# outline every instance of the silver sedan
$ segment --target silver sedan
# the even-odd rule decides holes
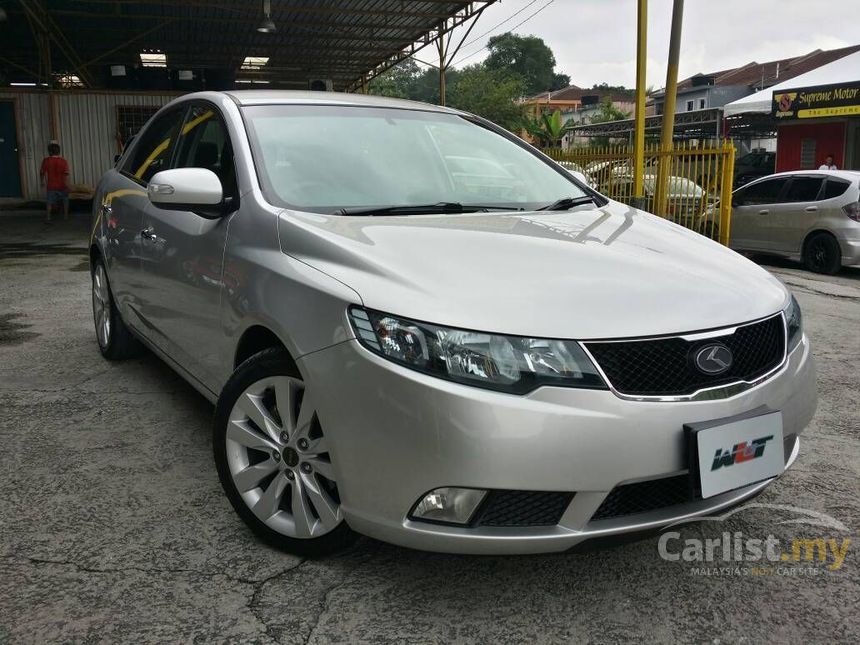
[[[319,555],[342,547],[358,533],[420,549],[473,553],[515,553],[560,551],[726,509],[758,493],[791,466],[816,405],[814,368],[798,305],[778,280],[732,251],[670,222],[605,198],[515,136],[474,116],[434,106],[355,95],[277,92],[206,92],[177,98],[156,114],[97,187],[91,247],[92,297],[98,347],[107,360],[123,359],[147,346],[216,405],[213,436],[215,464],[226,495],[240,516],[261,539],[292,552]]]

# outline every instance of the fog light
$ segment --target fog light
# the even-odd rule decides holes
[[[434,522],[441,522],[464,525],[468,523],[475,510],[481,502],[486,494],[486,490],[452,487],[445,487],[435,489],[424,496],[415,507],[411,515],[411,519]]]

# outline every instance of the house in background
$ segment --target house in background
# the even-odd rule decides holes
[[[721,108],[726,104],[800,75],[856,52],[860,50],[860,45],[830,50],[818,49],[804,55],[761,63],[751,62],[739,67],[710,73],[700,73],[680,81],[678,85],[675,114],[713,108]],[[651,94],[653,108],[651,114],[663,115],[665,93],[663,88]]]

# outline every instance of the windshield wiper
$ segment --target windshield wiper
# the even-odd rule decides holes
[[[376,215],[436,214],[486,212],[492,210],[513,211],[522,210],[522,208],[506,206],[471,204],[464,204],[457,202],[439,202],[434,204],[416,205],[401,205],[359,208],[341,208],[333,214],[350,216],[357,215],[371,216]]]
[[[568,197],[560,199],[546,206],[539,208],[538,211],[557,211],[568,210],[577,206],[592,203],[596,205],[599,205],[597,201],[594,197],[587,195],[583,196],[577,197]]]

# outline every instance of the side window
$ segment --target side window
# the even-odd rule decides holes
[[[123,167],[122,172],[147,184],[155,173],[168,168],[179,128],[184,114],[184,109],[178,109],[157,118],[138,139],[134,149]]]
[[[788,178],[781,177],[767,180],[756,183],[746,187],[740,196],[736,195],[734,205],[739,206],[749,205],[770,204],[777,203],[781,192],[788,181]]]
[[[822,197],[820,198],[823,200],[835,198],[844,194],[850,185],[850,182],[833,178],[832,177],[827,179]]]
[[[816,201],[823,182],[823,177],[796,177],[793,178],[783,201],[787,203],[806,202]]]
[[[203,105],[193,105],[189,111],[180,137],[179,152],[174,167],[179,168],[191,167],[208,169],[215,173],[221,181],[225,196],[235,196],[236,185],[232,147],[227,129],[214,107]]]

